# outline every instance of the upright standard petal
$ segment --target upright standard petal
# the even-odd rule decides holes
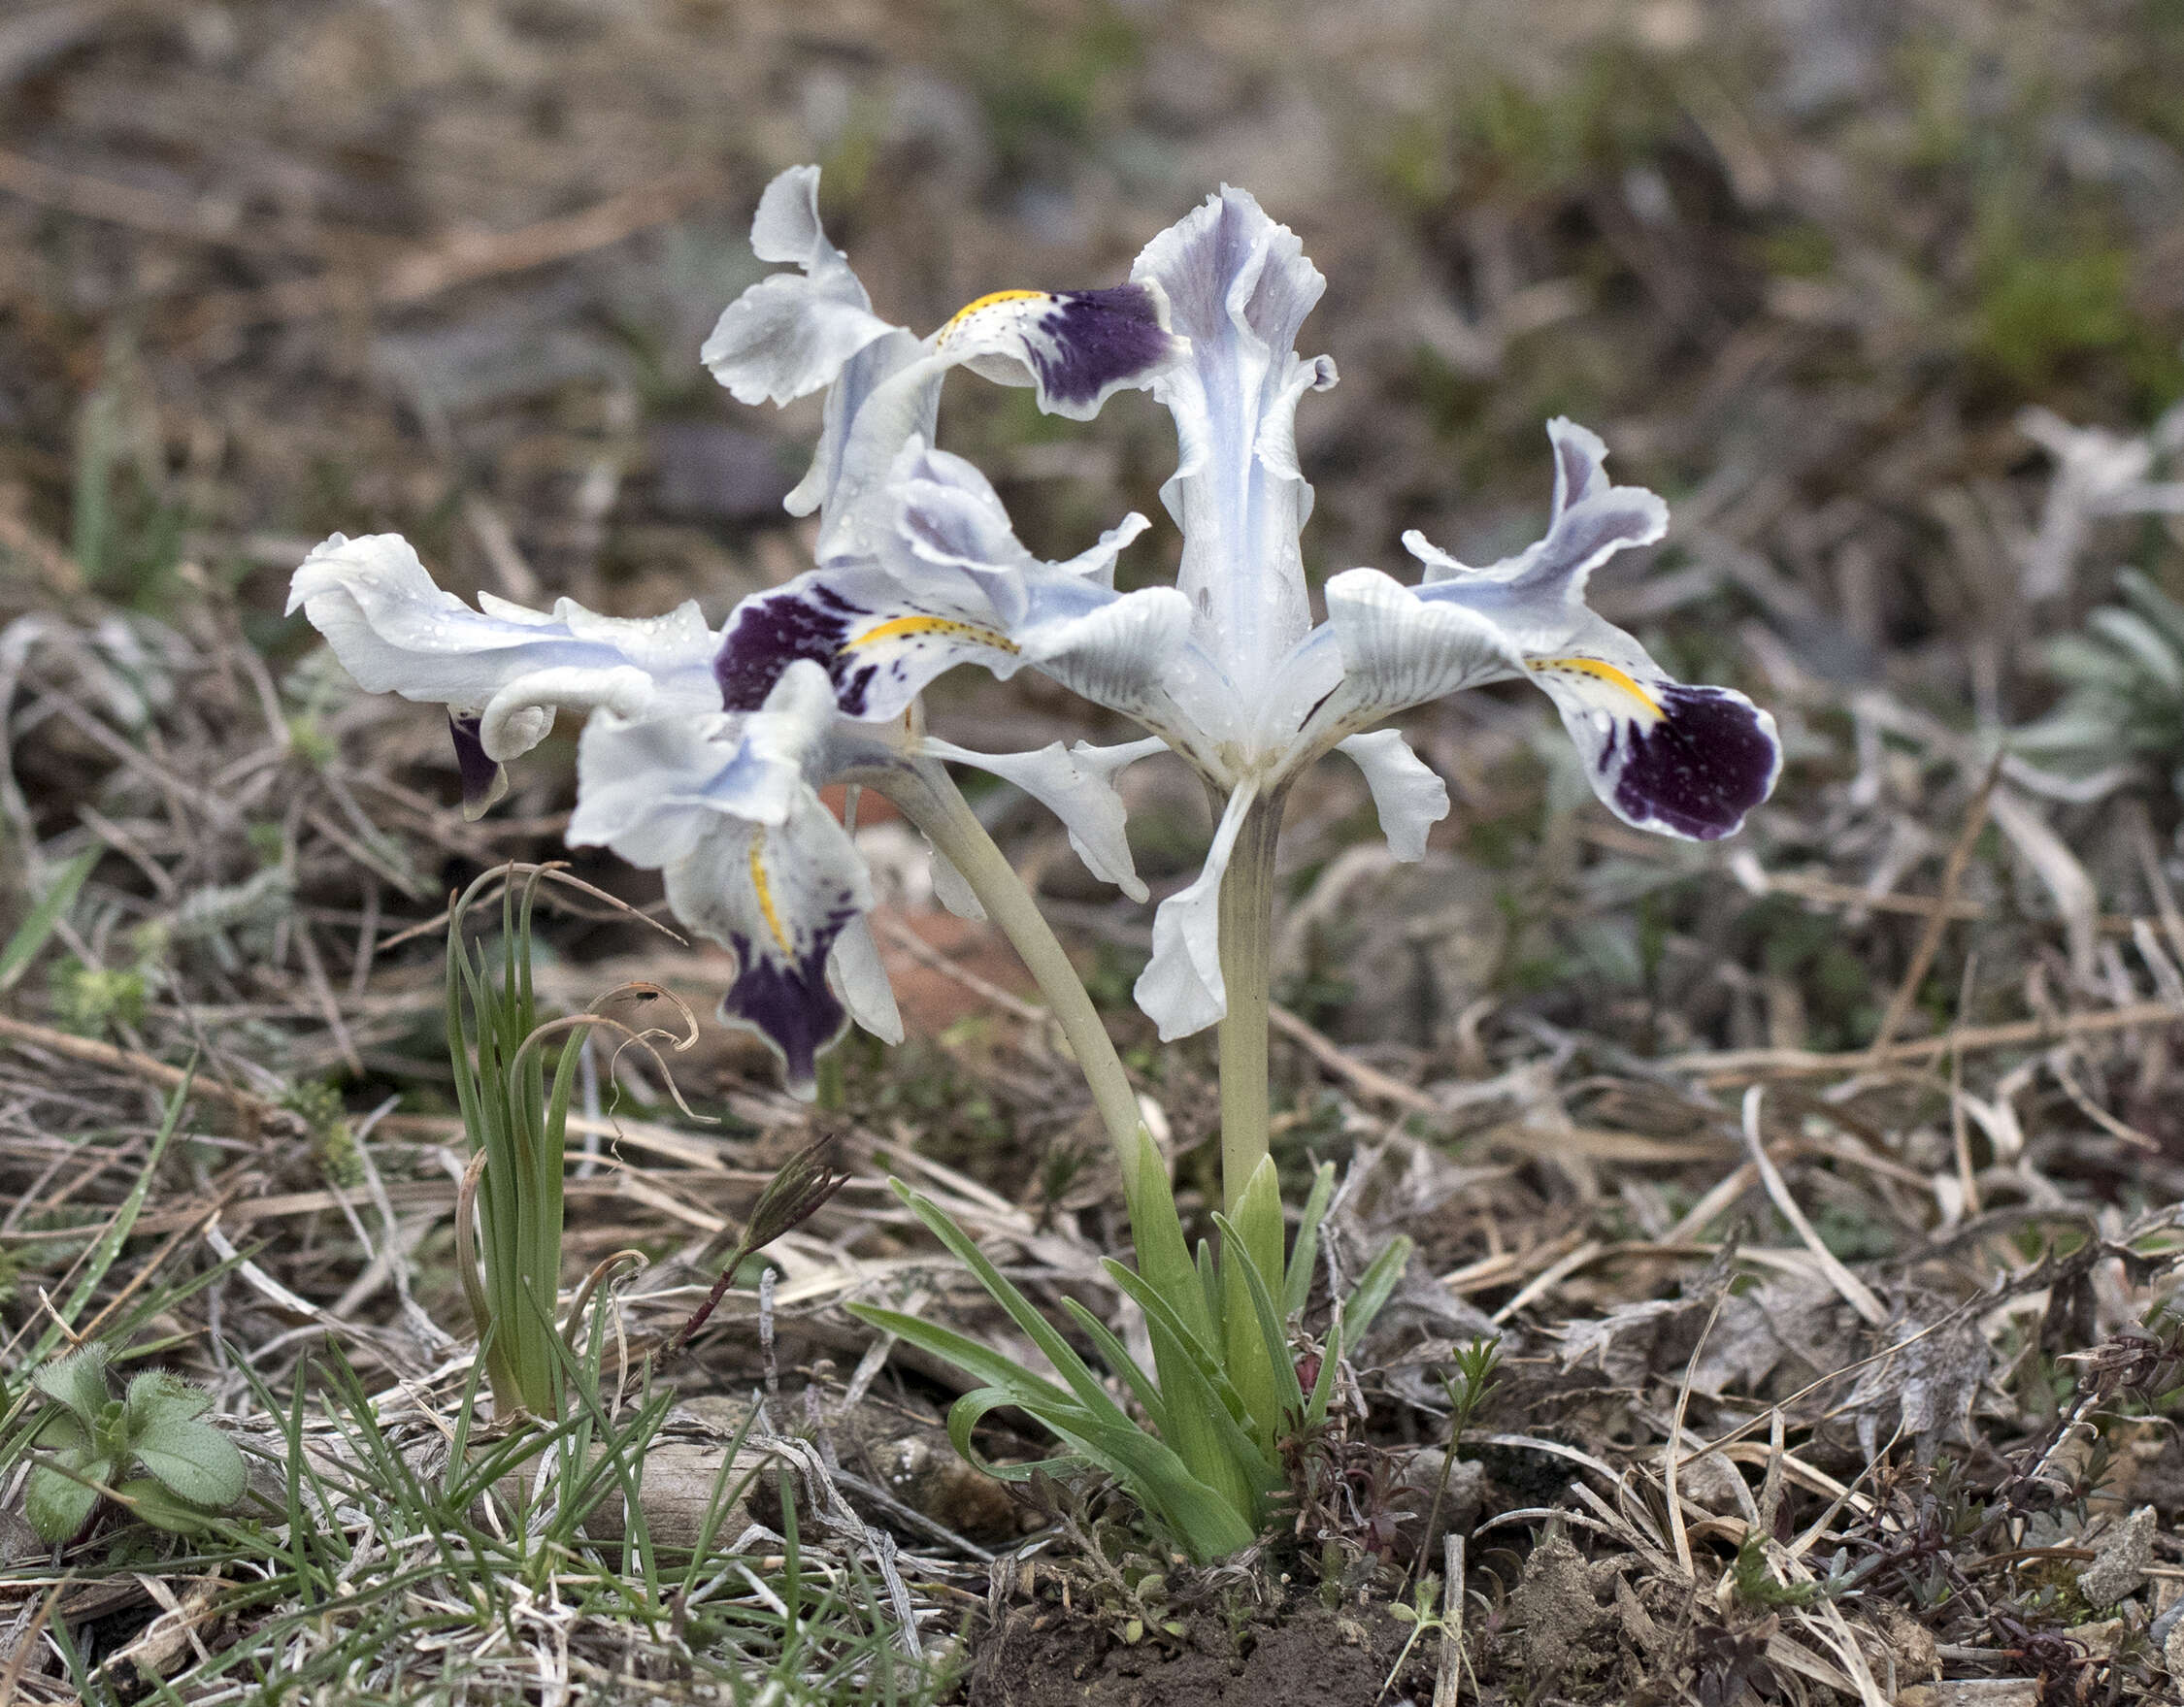
[[[1227,992],[1219,955],[1219,897],[1227,867],[1245,817],[1258,793],[1256,782],[1247,781],[1230,795],[1200,874],[1190,886],[1162,902],[1155,913],[1153,954],[1133,989],[1139,1007],[1156,1022],[1162,1041],[1175,1040],[1217,1023],[1226,1013]]]
[[[715,708],[719,702],[710,668],[718,643],[693,601],[659,618],[604,618],[565,599],[547,615],[482,593],[477,610],[436,585],[406,540],[390,534],[349,540],[337,533],[314,550],[293,576],[287,609],[302,608],[362,688],[448,706],[468,809],[481,809],[506,787],[497,768],[544,739],[557,711],[605,707],[631,718],[669,708]]]
[[[1270,219],[1248,192],[1227,187],[1145,247],[1132,271],[1135,281],[1160,284],[1170,303],[1174,330],[1190,341],[1190,358],[1160,375],[1152,390],[1175,416],[1180,465],[1161,496],[1185,536],[1178,584],[1198,612],[1200,639],[1247,700],[1268,660],[1283,655],[1307,632],[1309,616],[1299,539],[1312,497],[1298,469],[1293,429],[1295,408],[1304,390],[1331,387],[1337,376],[1329,358],[1303,361],[1292,348],[1297,331],[1326,283],[1292,232]]]
[[[701,350],[701,360],[741,403],[785,403],[833,382],[852,356],[895,329],[871,312],[870,298],[842,252],[826,239],[817,214],[818,167],[803,165],[776,176],[763,194],[751,229],[751,246],[762,260],[794,264],[801,272],[775,274],[751,286],[723,312]]]

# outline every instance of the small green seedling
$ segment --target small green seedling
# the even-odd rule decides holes
[[[95,1345],[49,1363],[35,1373],[33,1383],[53,1404],[34,1442],[47,1453],[31,1473],[25,1514],[43,1539],[58,1545],[81,1533],[104,1494],[112,1492],[142,1521],[183,1535],[201,1531],[212,1518],[241,1498],[248,1483],[243,1457],[229,1436],[202,1419],[212,1405],[211,1395],[163,1371],[146,1371],[131,1379],[125,1399],[113,1399],[108,1379],[109,1354]]]

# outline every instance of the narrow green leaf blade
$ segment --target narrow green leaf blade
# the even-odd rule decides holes
[[[1265,1278],[1241,1237],[1236,1233],[1223,1216],[1215,1215],[1215,1224],[1224,1232],[1225,1268],[1233,1264],[1249,1300],[1271,1375],[1274,1400],[1280,1408],[1280,1417],[1292,1425],[1304,1415],[1305,1402],[1281,1316],[1277,1314]]]
[[[1366,1269],[1343,1311],[1342,1323],[1344,1343],[1352,1348],[1356,1346],[1388,1299],[1400,1278],[1413,1247],[1408,1236],[1398,1235]]]
[[[1299,1229],[1284,1276],[1282,1306],[1285,1317],[1300,1314],[1308,1301],[1313,1270],[1318,1256],[1321,1227],[1333,1197],[1337,1170],[1332,1163],[1321,1163],[1301,1215]]]
[[[14,988],[45,945],[75,900],[87,876],[107,850],[101,844],[83,851],[59,870],[47,893],[0,949],[0,994]]]

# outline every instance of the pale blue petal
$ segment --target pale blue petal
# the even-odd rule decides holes
[[[869,297],[843,254],[826,240],[817,215],[818,167],[805,166],[779,173],[763,193],[752,226],[751,246],[761,259],[796,265],[802,272],[775,274],[753,285],[726,309],[700,351],[703,362],[741,403],[784,403],[831,383],[854,355],[894,329],[871,312]]]
[[[983,770],[1013,784],[1047,807],[1064,825],[1074,849],[1094,876],[1114,884],[1136,901],[1145,901],[1148,891],[1137,874],[1125,832],[1125,807],[1110,779],[1117,769],[1165,745],[1156,739],[1103,750],[1081,742],[1068,750],[1058,741],[1039,750],[1007,754],[981,754],[930,738],[919,748],[926,756]]]
[[[1230,796],[1199,877],[1190,886],[1162,902],[1155,914],[1153,955],[1133,989],[1140,1008],[1155,1021],[1162,1040],[1171,1041],[1203,1030],[1226,1016],[1226,988],[1219,956],[1219,896],[1223,877],[1245,815],[1257,796],[1256,782],[1246,782]]]
[[[1174,330],[1191,341],[1191,358],[1160,375],[1152,389],[1175,415],[1180,465],[1161,496],[1185,535],[1178,585],[1197,609],[1199,639],[1244,704],[1254,701],[1268,662],[1288,652],[1309,626],[1308,607],[1298,536],[1310,505],[1310,491],[1298,473],[1293,433],[1294,410],[1302,392],[1335,383],[1332,361],[1302,361],[1291,348],[1297,330],[1325,286],[1294,234],[1270,219],[1248,192],[1227,188],[1148,245],[1133,269],[1133,279],[1158,283],[1169,297]]]
[[[1349,737],[1337,744],[1364,772],[1382,830],[1395,859],[1407,862],[1423,858],[1431,826],[1448,815],[1449,799],[1445,782],[1417,757],[1399,731],[1386,729]]]
[[[667,710],[719,708],[711,667],[717,642],[693,601],[660,618],[604,618],[565,599],[547,615],[482,594],[479,610],[435,584],[407,542],[391,534],[349,540],[336,534],[313,551],[292,579],[288,609],[302,608],[359,685],[478,716],[477,740],[496,762],[516,756],[544,738],[556,711],[605,707],[631,718]]]

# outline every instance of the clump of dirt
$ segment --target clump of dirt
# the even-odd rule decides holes
[[[1178,1621],[1181,1635],[1169,1628],[1146,1628],[1136,1642],[1111,1611],[1048,1601],[1012,1608],[977,1641],[966,1697],[970,1707],[1367,1707],[1381,1699],[1410,1631],[1381,1604],[1347,1602],[1331,1611],[1316,1598],[1300,1593],[1284,1604],[1197,1611]],[[1429,1638],[1414,1645],[1389,1693],[1430,1691],[1439,1645]]]

